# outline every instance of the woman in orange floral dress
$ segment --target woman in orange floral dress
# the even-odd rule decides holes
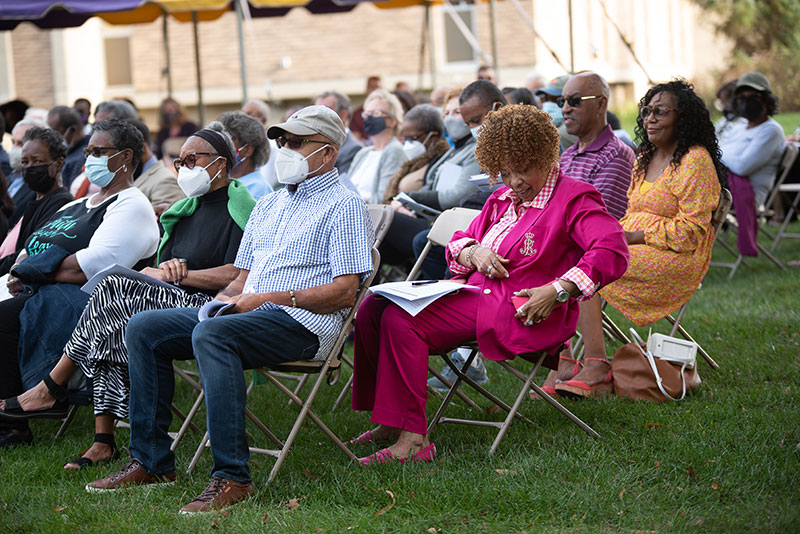
[[[687,82],[677,80],[652,87],[641,101],[636,131],[641,143],[628,194],[628,211],[621,220],[630,252],[630,264],[625,274],[615,282],[600,290],[602,297],[631,321],[640,326],[647,325],[667,316],[689,300],[698,287],[708,268],[714,239],[711,218],[720,198],[721,180],[726,176],[712,123],[704,103]],[[611,393],[612,379],[603,341],[600,301],[595,297],[591,312],[582,322],[587,357],[584,368],[570,380],[557,381],[554,390],[560,394],[588,397]],[[567,373],[573,364],[566,360]]]

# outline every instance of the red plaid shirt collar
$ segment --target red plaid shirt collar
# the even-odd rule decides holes
[[[553,165],[553,167],[543,187],[534,199],[523,203],[519,197],[510,187],[497,198],[500,200],[512,200],[517,206],[517,208],[528,208],[533,207],[539,209],[544,208],[552,195],[559,176],[559,164]]]

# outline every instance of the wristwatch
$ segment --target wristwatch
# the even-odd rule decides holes
[[[557,280],[552,283],[552,286],[557,290],[556,298],[556,302],[560,303],[564,303],[568,301],[570,297],[570,295],[562,286]]]

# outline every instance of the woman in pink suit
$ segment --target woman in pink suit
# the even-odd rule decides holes
[[[446,251],[450,271],[459,279],[480,289],[466,289],[438,300],[413,317],[387,300],[372,295],[362,302],[356,321],[353,409],[373,411],[371,421],[380,425],[352,441],[360,443],[397,439],[394,444],[360,460],[365,464],[407,459],[429,461],[435,457],[435,446],[428,440],[425,408],[428,353],[452,348],[477,339],[481,352],[491,360],[513,359],[517,354],[547,351],[553,354],[575,333],[579,299],[590,298],[596,290],[622,276],[628,265],[628,251],[620,224],[606,212],[599,193],[591,186],[563,175],[558,168],[559,135],[548,114],[530,106],[514,105],[489,114],[483,125],[475,152],[477,160],[489,176],[502,179],[504,186],[495,191],[467,230],[455,234]],[[516,306],[511,302],[513,297],[528,297]],[[555,366],[555,355],[548,363]]]

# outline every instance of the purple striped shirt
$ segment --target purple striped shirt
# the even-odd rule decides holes
[[[576,143],[563,152],[560,159],[561,171],[568,176],[591,184],[598,190],[606,206],[607,211],[618,220],[622,218],[627,208],[627,191],[630,184],[635,156],[632,150],[614,135],[611,127],[607,125],[597,138],[587,147],[580,152]]]

